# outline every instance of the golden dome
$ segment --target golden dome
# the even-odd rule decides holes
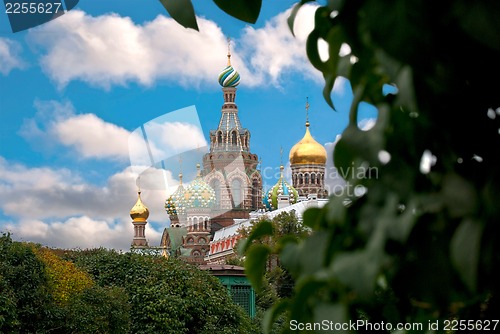
[[[327,155],[325,148],[314,139],[311,134],[309,128],[309,123],[307,120],[306,125],[306,132],[303,138],[297,143],[293,146],[290,152],[289,159],[291,165],[302,164],[307,164],[326,165]]]
[[[149,211],[148,209],[143,203],[140,196],[141,192],[139,190],[138,194],[138,198],[137,201],[130,211],[130,216],[133,220],[135,222],[142,222],[146,221],[149,216]]]

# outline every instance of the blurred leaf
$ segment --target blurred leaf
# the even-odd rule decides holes
[[[375,253],[364,250],[362,251],[348,252],[338,255],[333,259],[332,268],[332,272],[339,280],[342,284],[350,288],[354,292],[356,297],[363,299],[368,299],[373,295],[376,279],[380,271],[380,257]]]
[[[199,30],[197,23],[196,17],[193,6],[191,0],[160,0],[160,1],[171,17],[177,22],[186,28],[191,28],[195,30]]]
[[[294,22],[297,14],[300,9],[305,3],[315,1],[313,0],[302,0],[294,5],[290,14],[290,15],[287,20],[287,23],[292,34],[293,35],[295,36],[293,29],[294,25]]]
[[[264,275],[266,268],[266,264],[268,256],[270,253],[270,247],[260,244],[253,244],[246,253],[245,268],[245,272],[248,278],[257,292],[261,291],[262,285],[262,279]]]
[[[290,302],[286,299],[282,299],[277,302],[269,309],[265,313],[263,318],[262,323],[263,330],[265,334],[270,333],[273,325],[278,316],[285,312],[289,306]]]
[[[459,225],[452,238],[450,246],[451,260],[465,284],[471,291],[475,292],[477,288],[477,274],[479,261],[482,231],[482,227],[479,223],[466,219]]]
[[[338,303],[331,304],[323,303],[319,303],[314,309],[314,322],[318,323],[322,323],[324,321],[328,321],[328,323],[338,324],[349,323],[348,313],[345,305]],[[335,329],[334,333],[349,333],[349,330],[345,329]]]
[[[238,252],[242,254],[246,252],[246,251],[251,245],[253,241],[258,239],[264,236],[272,236],[274,232],[274,227],[271,221],[259,221],[252,230],[247,238],[240,243],[239,247]]]
[[[442,192],[444,201],[449,211],[451,217],[460,217],[472,214],[476,207],[476,199],[477,197],[476,192],[472,184],[462,177],[454,173],[447,174],[443,180],[443,187]]]
[[[246,22],[251,23],[255,23],[259,16],[262,4],[262,0],[214,0],[215,4],[221,9],[225,12],[233,17]]]
[[[303,214],[303,224],[314,229],[318,229],[320,226],[322,218],[322,210],[319,208],[308,208]]]

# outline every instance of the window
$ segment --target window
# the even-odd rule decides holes
[[[211,183],[211,187],[212,187],[215,193],[215,208],[219,208],[220,207],[220,203],[221,191],[220,181],[216,179],[214,179]]]
[[[237,138],[236,131],[233,131],[232,134],[232,145],[235,146],[237,145]]]
[[[219,145],[221,145],[223,142],[222,137],[222,133],[220,130],[218,133],[218,138],[217,140]]]
[[[231,288],[231,295],[233,302],[239,305],[249,314],[251,314],[251,295],[252,291],[250,286],[240,285],[232,285]]]
[[[242,193],[241,181],[238,179],[234,179],[232,182],[231,186],[233,201],[233,207],[241,207],[242,201],[242,196],[241,191]]]
[[[259,198],[260,200],[258,185],[258,180],[256,179],[255,178],[252,182],[252,209],[256,210],[258,208]]]

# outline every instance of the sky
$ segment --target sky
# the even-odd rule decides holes
[[[309,118],[313,137],[326,148],[329,156],[327,167],[332,166],[331,157],[335,142],[347,124],[348,108],[352,95],[348,81],[341,78],[336,82],[332,95],[337,111],[332,110],[322,98],[323,77],[308,61],[305,52],[305,39],[313,27],[314,4],[303,6],[297,17],[293,37],[286,22],[294,0],[265,1],[258,21],[253,25],[241,22],[225,14],[211,1],[193,1],[200,31],[185,29],[170,18],[159,1],[120,0],[80,0],[76,7],[55,20],[21,32],[13,33],[3,9],[0,18],[0,232],[10,232],[14,240],[30,241],[57,248],[87,248],[102,247],[126,250],[130,247],[133,231],[129,211],[137,199],[138,175],[143,201],[150,211],[146,233],[151,245],[159,245],[162,230],[169,224],[163,201],[176,189],[180,166],[168,159],[189,150],[207,153],[208,131],[217,127],[223,102],[221,89],[217,80],[218,74],[227,64],[227,38],[231,39],[231,63],[241,76],[236,98],[241,124],[251,132],[250,150],[259,156],[264,174],[264,191],[276,182],[280,163],[284,164],[289,175],[288,152],[305,133],[306,97],[310,103]],[[377,112],[367,107],[360,111],[359,126],[367,129],[374,121]],[[170,162],[163,171],[158,164],[154,168],[143,159],[153,156]],[[145,130],[152,144],[149,156],[138,136]],[[195,161],[183,161],[182,170],[188,172],[194,170]],[[148,171],[157,176],[148,178]]]

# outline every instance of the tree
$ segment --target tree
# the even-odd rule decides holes
[[[193,266],[173,258],[167,259],[156,256],[131,253],[121,254],[115,251],[103,249],[95,249],[83,251],[66,251],[63,256],[90,274],[99,286],[105,289],[122,288],[130,308],[130,333],[208,333],[217,330],[218,333],[246,333],[255,329],[249,318],[239,306],[233,303],[227,291],[217,279]]]
[[[333,197],[325,208],[306,211],[303,222],[314,232],[299,242],[285,242],[280,257],[297,281],[294,297],[274,306],[274,315],[285,309],[291,310],[291,318],[304,322],[324,319],[342,322],[360,317],[375,322],[414,322],[443,321],[450,318],[465,320],[493,319],[500,311],[498,276],[493,269],[499,265],[500,169],[498,165],[500,104],[500,26],[497,20],[500,14],[500,3],[492,1],[448,0],[431,3],[423,0],[407,1],[374,0],[356,1],[330,0],[316,10],[315,27],[307,40],[307,52],[311,64],[324,74],[325,81],[324,98],[334,108],[330,95],[335,79],[343,75],[350,80],[354,94],[349,116],[349,123],[335,149],[334,160],[337,169],[372,167],[378,168],[378,178],[361,178],[356,174],[346,180],[351,184],[366,187],[365,195]],[[232,16],[251,22],[259,15],[261,1],[213,1]],[[369,102],[378,108],[377,124],[370,131],[361,131],[357,125],[357,111],[360,102]],[[254,266],[269,254],[264,248],[251,246],[246,260]],[[162,0],[169,13],[181,23],[188,26],[186,18],[195,18],[192,5],[182,18],[166,4],[175,2]],[[320,37],[329,44],[329,60],[321,61],[317,47]],[[340,58],[339,51],[343,42],[350,46],[352,53]],[[386,83],[397,87],[397,94],[382,94]],[[289,20],[291,25],[300,6],[311,1],[303,0],[296,5]],[[249,238],[255,238],[270,232],[263,228]],[[248,273],[255,283],[262,272]]]

